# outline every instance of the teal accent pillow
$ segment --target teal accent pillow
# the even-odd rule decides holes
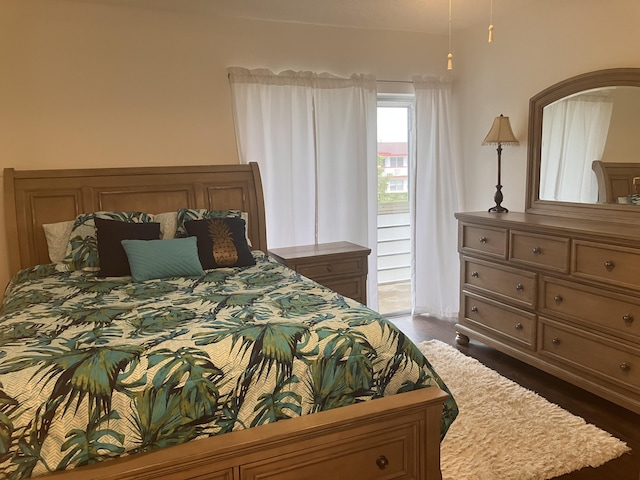
[[[187,237],[167,240],[122,240],[121,242],[127,256],[133,280],[137,282],[153,279],[158,279],[181,276],[198,276],[204,274],[198,255],[196,237]]]

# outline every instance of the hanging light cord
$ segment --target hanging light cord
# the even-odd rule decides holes
[[[488,31],[488,43],[492,43],[493,41],[493,31],[494,27],[493,22],[493,0],[491,0],[490,5],[490,19]]]
[[[447,59],[447,70],[452,70],[453,66],[452,65],[452,60],[453,56],[451,52],[451,42],[452,20],[452,0],[449,0],[449,51]]]

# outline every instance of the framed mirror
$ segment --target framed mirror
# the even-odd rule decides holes
[[[529,108],[529,128],[526,213],[614,219],[637,218],[640,213],[640,113],[640,68],[617,68],[592,72],[576,76],[553,85],[531,98]]]

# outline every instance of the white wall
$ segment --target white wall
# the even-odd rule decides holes
[[[613,108],[606,142],[602,157],[602,162],[617,162],[636,163],[640,162],[640,94],[637,88],[633,87],[620,87],[615,90],[613,100]]]
[[[224,163],[238,162],[226,70],[227,66],[266,67],[274,71],[295,70],[327,71],[334,74],[371,73],[384,80],[409,80],[412,75],[447,75],[452,76],[461,140],[458,151],[463,163],[463,210],[482,210],[492,205],[496,172],[496,156],[494,148],[479,146],[496,114],[509,115],[521,146],[506,148],[503,154],[504,205],[515,211],[524,208],[528,99],[552,83],[586,71],[619,66],[640,66],[640,1],[634,0],[538,0],[507,14],[494,12],[495,42],[487,45],[485,24],[454,34],[454,72],[446,73],[447,37],[422,34],[222,19],[209,15],[196,15],[55,0],[1,0],[0,5],[0,167],[45,168]],[[8,280],[5,235],[0,233],[0,286]]]
[[[227,73],[227,66],[265,67],[277,72],[289,69],[331,73],[348,77],[353,73],[370,73],[383,80],[408,80],[413,75],[443,75],[446,71],[446,37],[423,34],[309,26],[295,24],[236,20],[208,15],[196,15],[58,0],[0,0],[0,166],[31,169],[147,165],[238,163]],[[0,232],[0,290],[9,278],[5,234]]]
[[[464,167],[464,210],[482,210],[492,206],[497,174],[497,155],[494,147],[480,145],[491,125],[493,118],[501,113],[510,117],[512,127],[521,144],[517,147],[505,147],[502,155],[504,206],[511,210],[522,211],[525,205],[528,111],[530,98],[550,85],[569,77],[590,71],[616,67],[640,67],[640,0],[537,0],[520,9],[503,14],[494,11],[494,43],[487,44],[487,25],[480,25],[460,33],[455,44],[461,46],[456,53],[456,82],[454,92],[461,136],[461,151]]]

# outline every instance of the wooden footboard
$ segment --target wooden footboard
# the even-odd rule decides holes
[[[185,444],[121,458],[46,476],[58,480],[111,479],[115,480],[224,479],[228,480],[267,479],[290,480],[325,478],[366,479],[441,479],[440,466],[440,422],[443,404],[448,395],[435,387],[395,395],[371,401],[195,441]]]

